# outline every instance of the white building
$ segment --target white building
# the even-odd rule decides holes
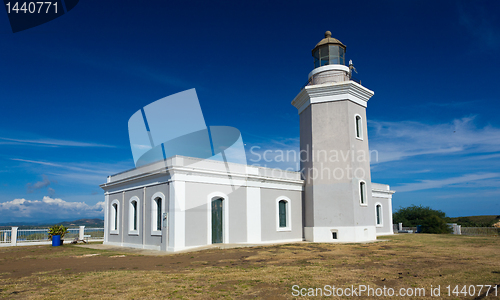
[[[309,75],[309,82],[292,102],[300,116],[300,130],[301,168],[304,173],[284,171],[229,162],[222,151],[223,160],[203,159],[177,155],[165,158],[165,144],[161,145],[164,159],[143,165],[128,171],[108,177],[107,183],[100,185],[105,192],[105,244],[169,251],[176,251],[219,243],[246,243],[253,244],[300,241],[304,240],[316,242],[358,242],[375,240],[377,235],[392,234],[392,192],[388,185],[371,183],[366,116],[367,102],[374,93],[351,78],[351,67],[345,66],[345,46],[326,32],[324,39],[319,42],[313,50],[315,67]],[[147,128],[152,148],[154,147],[152,135]],[[211,127],[212,137],[217,132],[215,127]]]

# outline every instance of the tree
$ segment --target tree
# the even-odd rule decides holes
[[[445,213],[439,210],[434,210],[429,207],[417,206],[413,205],[406,208],[400,208],[395,214],[394,212],[393,218],[395,223],[401,223],[408,227],[414,227],[418,225],[422,225],[422,232],[427,233],[450,233],[451,229],[446,223],[446,217]]]
[[[436,215],[431,215],[423,220],[422,224],[422,232],[425,233],[441,234],[442,233],[451,233],[451,229],[446,222],[445,219],[441,218]]]

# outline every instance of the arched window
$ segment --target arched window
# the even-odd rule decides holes
[[[280,228],[284,228],[287,227],[287,201],[283,200],[280,200],[279,203],[279,226]]]
[[[113,200],[111,204],[110,224],[110,233],[113,234],[118,234],[119,232],[119,201],[117,200]]]
[[[139,202],[139,198],[135,196],[129,200],[129,234],[133,234],[138,235],[139,217],[139,206],[140,208]]]
[[[117,226],[118,222],[118,206],[115,202],[115,204],[113,204],[113,211],[114,219],[113,226],[113,230],[118,230]]]
[[[162,216],[164,212],[164,201],[165,197],[162,193],[158,192],[153,195],[151,203],[151,234],[154,235],[161,235],[162,225]]]
[[[363,128],[362,124],[362,120],[360,115],[356,115],[355,118],[355,124],[356,134],[356,138],[361,139],[363,139],[363,133],[362,128]]]
[[[376,207],[376,225],[382,225],[382,208],[381,204],[377,204]]]
[[[132,201],[131,204],[132,204],[133,218],[133,225],[132,230],[137,230],[137,201]]]
[[[155,199],[157,211],[156,226],[156,230],[161,230],[161,221],[162,203],[162,199],[158,197],[158,198]]]
[[[367,205],[367,200],[366,187],[366,183],[364,181],[360,181],[359,187],[360,191],[360,204],[363,205]]]
[[[276,218],[277,222],[277,231],[290,231],[291,229],[291,222],[290,203],[290,199],[282,196],[283,197],[279,197],[275,200],[277,201],[276,210],[277,214]]]

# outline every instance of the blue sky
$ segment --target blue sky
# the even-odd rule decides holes
[[[313,66],[311,50],[327,30],[347,46],[346,58],[353,60],[363,85],[376,92],[367,109],[370,149],[379,151],[379,161],[372,164],[372,181],[389,184],[397,192],[392,200],[394,208],[416,204],[443,210],[448,216],[500,214],[500,131],[498,81],[500,41],[500,3],[493,1],[283,1],[220,2],[212,1],[149,1],[145,3],[125,1],[82,1],[66,15],[34,28],[12,34],[5,11],[0,13],[0,83],[2,108],[0,114],[0,223],[102,217],[103,194],[98,185],[105,182],[106,176],[134,167],[128,136],[127,121],[134,112],[157,99],[195,87],[208,125],[234,126],[241,131],[247,151],[253,146],[271,150],[298,149],[299,119],[296,110],[290,103],[300,90]],[[270,167],[288,167],[288,163],[281,163]],[[54,207],[62,208],[58,214],[54,214]]]

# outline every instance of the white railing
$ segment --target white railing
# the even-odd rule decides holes
[[[11,230],[0,230],[0,246],[17,246],[39,244],[50,244],[51,242],[48,233],[48,229],[19,229],[13,226]],[[70,242],[75,239],[89,241],[98,241],[104,239],[104,228],[85,228],[85,226],[81,226],[78,228],[69,228],[67,233],[65,234],[64,239],[66,242]]]
[[[66,234],[64,236],[64,240],[74,240],[74,239],[79,237],[79,228],[70,228]]]
[[[0,230],[0,244],[7,243],[11,243],[11,230]]]
[[[89,228],[84,230],[86,235],[90,235],[90,239],[95,240],[104,240],[104,228]]]
[[[17,232],[17,243],[34,242],[38,242],[49,241],[48,230],[46,229],[18,229]]]
[[[302,87],[302,89],[307,86],[320,84],[327,83],[336,83],[340,82],[353,81],[359,84],[361,84],[361,80],[359,80],[353,77],[342,71],[327,71],[315,74],[309,78],[307,82]]]

